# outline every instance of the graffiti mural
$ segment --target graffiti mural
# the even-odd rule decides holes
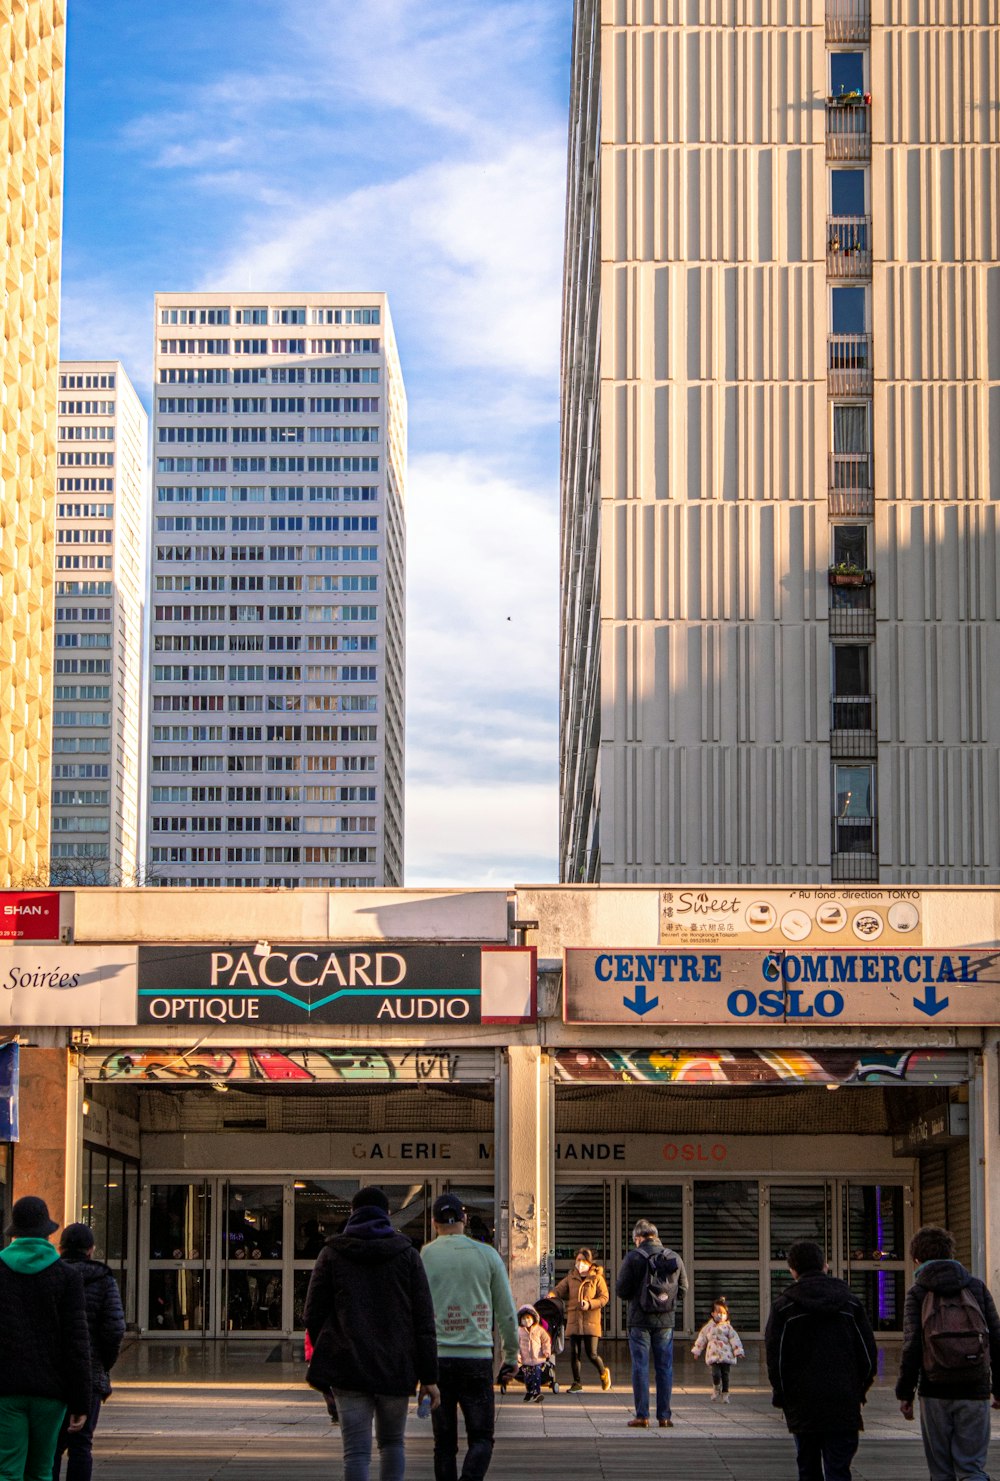
[[[274,1084],[302,1084],[361,1081],[443,1083],[494,1080],[495,1058],[493,1050],[456,1051],[441,1049],[354,1050],[342,1048],[294,1048],[287,1051],[261,1048],[199,1049],[178,1052],[167,1046],[157,1049],[124,1049],[86,1053],[82,1058],[83,1074],[87,1080],[144,1083],[194,1084],[220,1082],[266,1082]]]
[[[554,1053],[555,1081],[583,1083],[711,1084],[746,1086],[773,1084],[946,1085],[962,1083],[969,1078],[968,1053],[960,1050],[857,1051],[848,1049],[802,1050],[700,1050],[652,1048],[626,1051],[561,1049]]]

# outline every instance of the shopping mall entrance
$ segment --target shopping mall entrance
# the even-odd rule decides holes
[[[707,1321],[714,1298],[725,1295],[738,1330],[749,1337],[762,1334],[772,1301],[788,1281],[787,1250],[797,1239],[815,1240],[826,1250],[830,1267],[863,1301],[876,1333],[901,1336],[904,1295],[913,1269],[907,1257],[911,1234],[921,1221],[947,1223],[957,1236],[960,1259],[971,1262],[970,1153],[968,1135],[968,1056],[963,1053],[858,1055],[837,1049],[817,1058],[803,1053],[566,1051],[555,1055],[555,1270],[561,1277],[579,1246],[591,1247],[613,1283],[637,1218],[649,1219],[685,1262],[691,1283],[678,1322],[688,1334]],[[612,1299],[606,1321],[608,1337],[625,1337],[625,1306]]]

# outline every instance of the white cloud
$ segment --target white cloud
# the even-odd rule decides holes
[[[557,801],[553,787],[515,783],[501,788],[443,784],[423,787],[407,796],[407,884],[415,887],[448,884],[500,886],[522,881],[541,882],[556,879]]]

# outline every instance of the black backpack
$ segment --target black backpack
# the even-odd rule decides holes
[[[660,1248],[651,1251],[641,1250],[645,1265],[637,1296],[637,1303],[643,1312],[652,1315],[670,1315],[674,1310],[679,1289],[680,1269],[678,1258],[670,1251]]]

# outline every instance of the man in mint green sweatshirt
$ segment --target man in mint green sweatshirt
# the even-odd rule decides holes
[[[13,1205],[11,1222],[5,1231],[12,1241],[0,1254],[0,1481],[51,1481],[57,1439],[68,1409],[70,1431],[82,1429],[91,1408],[92,1383],[89,1333],[81,1274],[60,1259],[48,1236],[58,1228],[42,1199],[27,1195]]]
[[[436,1238],[421,1250],[434,1304],[439,1360],[440,1405],[433,1412],[435,1481],[482,1481],[489,1467],[494,1443],[495,1412],[493,1386],[493,1329],[495,1323],[501,1338],[504,1364],[518,1365],[518,1334],[516,1310],[506,1270],[495,1248],[466,1237],[466,1212],[457,1194],[445,1193],[434,1202],[432,1213]],[[468,1447],[460,1477],[457,1470],[459,1408],[465,1423]]]

